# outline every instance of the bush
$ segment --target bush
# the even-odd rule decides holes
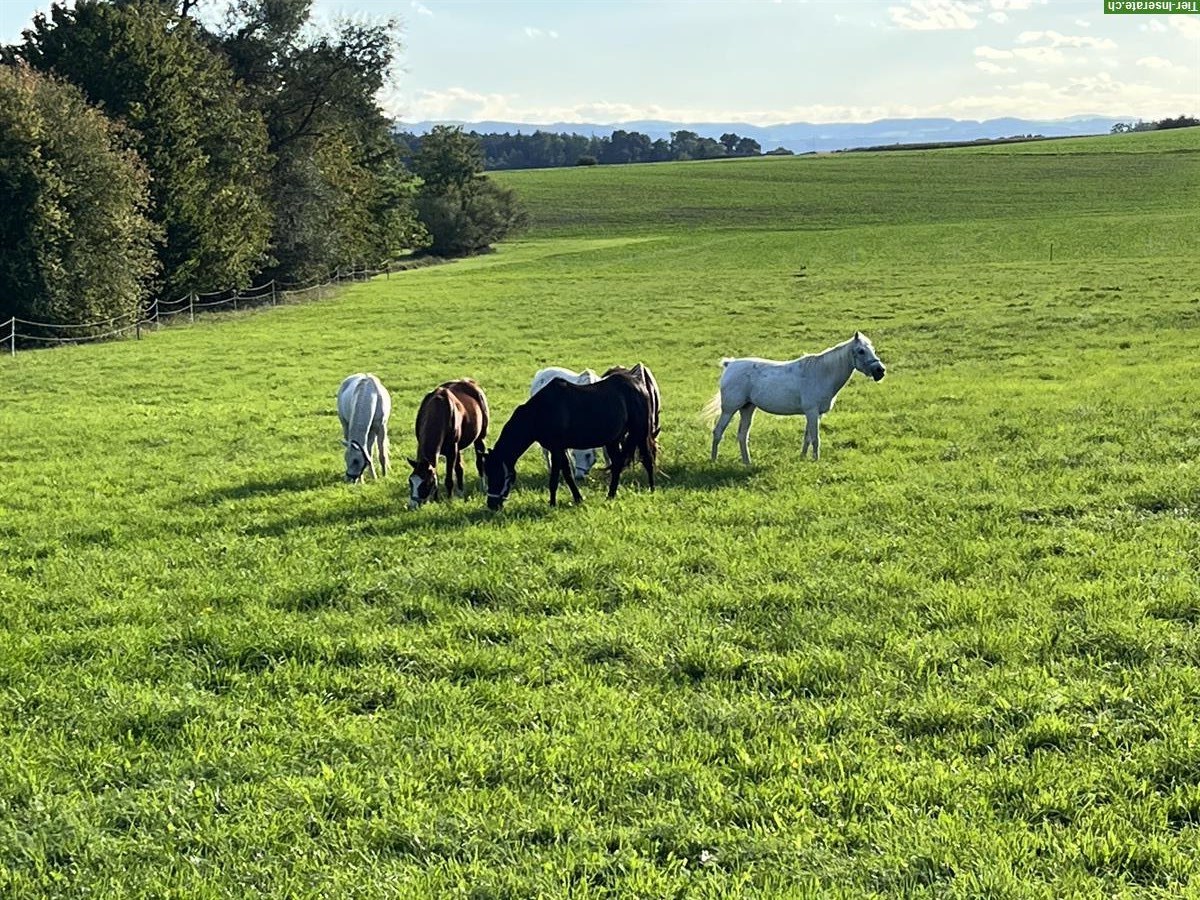
[[[514,192],[480,176],[462,186],[448,185],[439,192],[423,189],[418,198],[418,216],[430,235],[430,252],[443,256],[460,256],[479,252],[526,225],[527,215],[520,205]]]
[[[63,324],[97,321],[137,313],[148,295],[156,268],[154,240],[158,232],[148,219],[149,179],[134,151],[122,148],[117,126],[89,105],[77,88],[21,67],[0,67],[0,247],[0,321],[12,316]],[[99,325],[93,335],[109,330]]]
[[[578,157],[575,166],[594,166],[598,164],[598,161],[595,156],[587,155]]]

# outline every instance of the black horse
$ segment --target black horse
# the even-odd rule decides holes
[[[641,383],[646,392],[649,403],[650,427],[650,438],[648,445],[652,452],[652,457],[648,465],[653,466],[658,450],[657,439],[661,430],[660,420],[661,408],[661,394],[656,380],[648,367],[639,362],[630,369],[619,366],[615,366],[604,372],[602,377],[607,377],[617,373],[629,375]],[[647,464],[644,456],[643,463]]]
[[[593,384],[579,385],[556,378],[516,409],[485,458],[488,509],[500,510],[514,484],[516,460],[536,441],[550,452],[551,465],[549,487],[551,506],[555,505],[559,478],[563,476],[576,504],[583,501],[566,454],[567,450],[603,446],[611,458],[609,498],[615,497],[621,473],[639,450],[648,476],[650,490],[654,490],[652,427],[649,398],[641,379],[619,372]]]

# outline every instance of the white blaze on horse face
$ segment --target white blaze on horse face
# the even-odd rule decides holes
[[[421,482],[420,476],[413,474],[410,478],[410,492],[409,509],[417,509],[421,504],[421,500],[419,496],[419,490]]]

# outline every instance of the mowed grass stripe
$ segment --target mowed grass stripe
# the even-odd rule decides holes
[[[144,340],[0,359],[0,730],[0,882],[9,896],[930,896],[1176,895],[1195,877],[1200,817],[1196,563],[1197,254],[1197,139],[1187,134],[1068,142],[1070,167],[1042,144],[1000,149],[505,174],[533,205],[535,232],[493,255],[349,288],[335,300],[165,329]],[[541,460],[531,453],[505,514],[489,517],[479,496],[408,514],[404,476],[344,486],[333,395],[345,373],[375,370],[394,394],[393,459],[411,455],[417,401],[445,378],[477,376],[501,425],[542,364],[601,367],[640,360],[652,366],[664,391],[663,485],[653,496],[634,475],[611,504],[589,483],[584,506],[548,509]],[[751,437],[756,466],[743,471],[729,436],[715,465],[699,409],[715,390],[721,355],[791,356],[845,339],[858,327],[871,335],[890,372],[879,385],[853,378],[824,422],[821,463],[796,458],[802,423],[758,415]],[[679,228],[670,209],[700,210]]]

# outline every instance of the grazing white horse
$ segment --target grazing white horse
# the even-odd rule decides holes
[[[391,409],[390,396],[378,378],[372,374],[357,373],[347,377],[340,386],[337,397],[337,408],[343,431],[343,444],[345,448],[346,482],[360,482],[365,470],[369,469],[373,478],[377,477],[371,455],[372,443],[378,453],[383,476],[387,474],[389,446],[387,432],[387,425]]]
[[[738,436],[743,464],[749,465],[748,437],[754,411],[759,408],[776,415],[805,414],[807,422],[801,456],[811,447],[813,460],[819,459],[820,442],[818,430],[820,416],[831,409],[838,392],[847,382],[855,369],[877,381],[883,378],[886,370],[869,339],[857,331],[854,337],[822,352],[783,362],[756,358],[722,359],[723,370],[717,395],[705,406],[704,414],[710,417],[720,412],[713,429],[711,460],[716,461],[719,443],[735,412],[740,412]]]
[[[531,382],[530,396],[535,395],[555,378],[561,378],[569,382],[581,385],[593,384],[600,380],[594,371],[587,369],[579,373],[565,368],[551,366],[538,371]],[[595,448],[577,449],[570,451],[573,460],[574,476],[577,481],[584,480],[596,462],[597,453]],[[543,448],[543,455],[549,468],[550,463],[549,452]]]

